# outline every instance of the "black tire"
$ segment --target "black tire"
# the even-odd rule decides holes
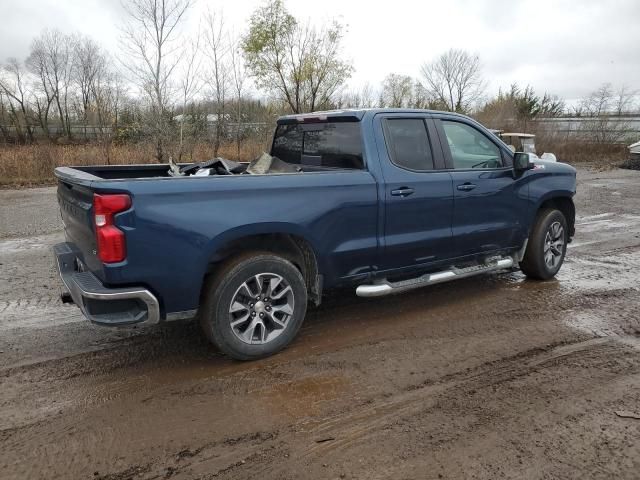
[[[209,279],[203,290],[204,300],[199,313],[199,321],[206,337],[224,353],[237,360],[254,360],[272,355],[286,347],[296,336],[304,320],[307,306],[307,293],[304,278],[298,269],[289,261],[270,253],[254,252],[233,258],[222,267],[219,272]],[[291,288],[292,296],[295,300],[292,314],[287,316],[285,327],[272,340],[259,344],[250,344],[240,339],[231,326],[232,316],[230,309],[237,293],[244,283],[251,280],[254,276],[265,273],[274,274],[281,277]],[[251,308],[251,313],[255,313]]]
[[[563,263],[566,254],[566,250],[568,242],[568,227],[566,219],[561,211],[554,209],[544,209],[538,213],[535,224],[531,232],[523,260],[520,263],[520,268],[527,277],[539,280],[547,280],[552,278],[556,275]],[[562,233],[560,237],[562,240],[562,248],[554,248],[553,252],[560,252],[559,256],[555,256],[555,262],[550,266],[545,260],[545,251],[547,240],[547,235],[552,233],[550,231],[558,222],[562,228]],[[555,246],[558,243],[553,242]]]

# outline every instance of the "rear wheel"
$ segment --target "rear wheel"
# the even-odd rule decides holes
[[[525,254],[520,266],[522,270],[528,277],[541,280],[546,280],[555,276],[562,265],[565,257],[568,240],[568,230],[566,218],[558,209],[544,209],[538,215],[534,227],[530,235]]]
[[[270,253],[255,253],[236,258],[227,263],[215,277],[205,286],[205,300],[200,313],[200,322],[205,334],[221,351],[238,360],[248,360],[261,358],[274,354],[289,344],[298,332],[306,314],[307,294],[304,279],[298,269],[289,261]]]

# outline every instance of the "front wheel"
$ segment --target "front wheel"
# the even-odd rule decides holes
[[[205,288],[205,300],[200,313],[200,322],[206,337],[223,352],[237,360],[249,360],[261,358],[274,354],[289,344],[296,335],[305,317],[307,304],[307,293],[304,279],[298,269],[289,261],[269,253],[253,253],[232,260],[225,265],[217,275],[210,280]]]
[[[534,227],[530,235],[524,257],[520,265],[521,269],[528,277],[540,280],[547,280],[555,276],[563,263],[566,253],[568,238],[568,231],[567,222],[561,211],[554,209],[545,209],[538,214]]]

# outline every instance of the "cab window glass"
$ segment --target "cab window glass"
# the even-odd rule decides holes
[[[359,122],[328,122],[307,126],[292,124],[278,125],[275,135],[271,154],[279,159],[291,164],[346,169],[364,169],[361,127]]]
[[[419,118],[404,119],[402,118],[390,118],[385,120],[386,124],[387,146],[389,155],[393,163],[400,167],[412,170],[433,170],[434,166],[433,159],[426,127],[424,120]]]
[[[455,169],[486,169],[501,168],[503,165],[501,152],[498,146],[489,140],[489,138],[476,129],[463,123],[448,121],[441,121],[446,136]]]

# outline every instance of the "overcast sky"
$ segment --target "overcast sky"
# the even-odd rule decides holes
[[[419,76],[420,65],[452,47],[466,49],[480,56],[490,92],[515,82],[532,85],[540,93],[546,91],[570,99],[582,97],[605,81],[617,86],[624,84],[640,90],[640,0],[586,0],[576,1],[526,0],[522,1],[478,0],[415,1],[405,0],[335,0],[299,1],[287,0],[287,8],[298,18],[319,22],[335,18],[347,25],[343,48],[344,57],[351,61],[356,70],[349,85],[356,86],[368,81],[376,86],[389,72]],[[57,28],[65,32],[78,31],[93,37],[114,54],[118,53],[118,26],[124,16],[121,0],[0,0],[0,62],[11,56],[22,58],[27,55],[32,38],[45,28]],[[227,24],[239,32],[245,31],[249,15],[262,2],[257,0],[198,0],[189,18],[193,26],[206,8],[223,9]]]

